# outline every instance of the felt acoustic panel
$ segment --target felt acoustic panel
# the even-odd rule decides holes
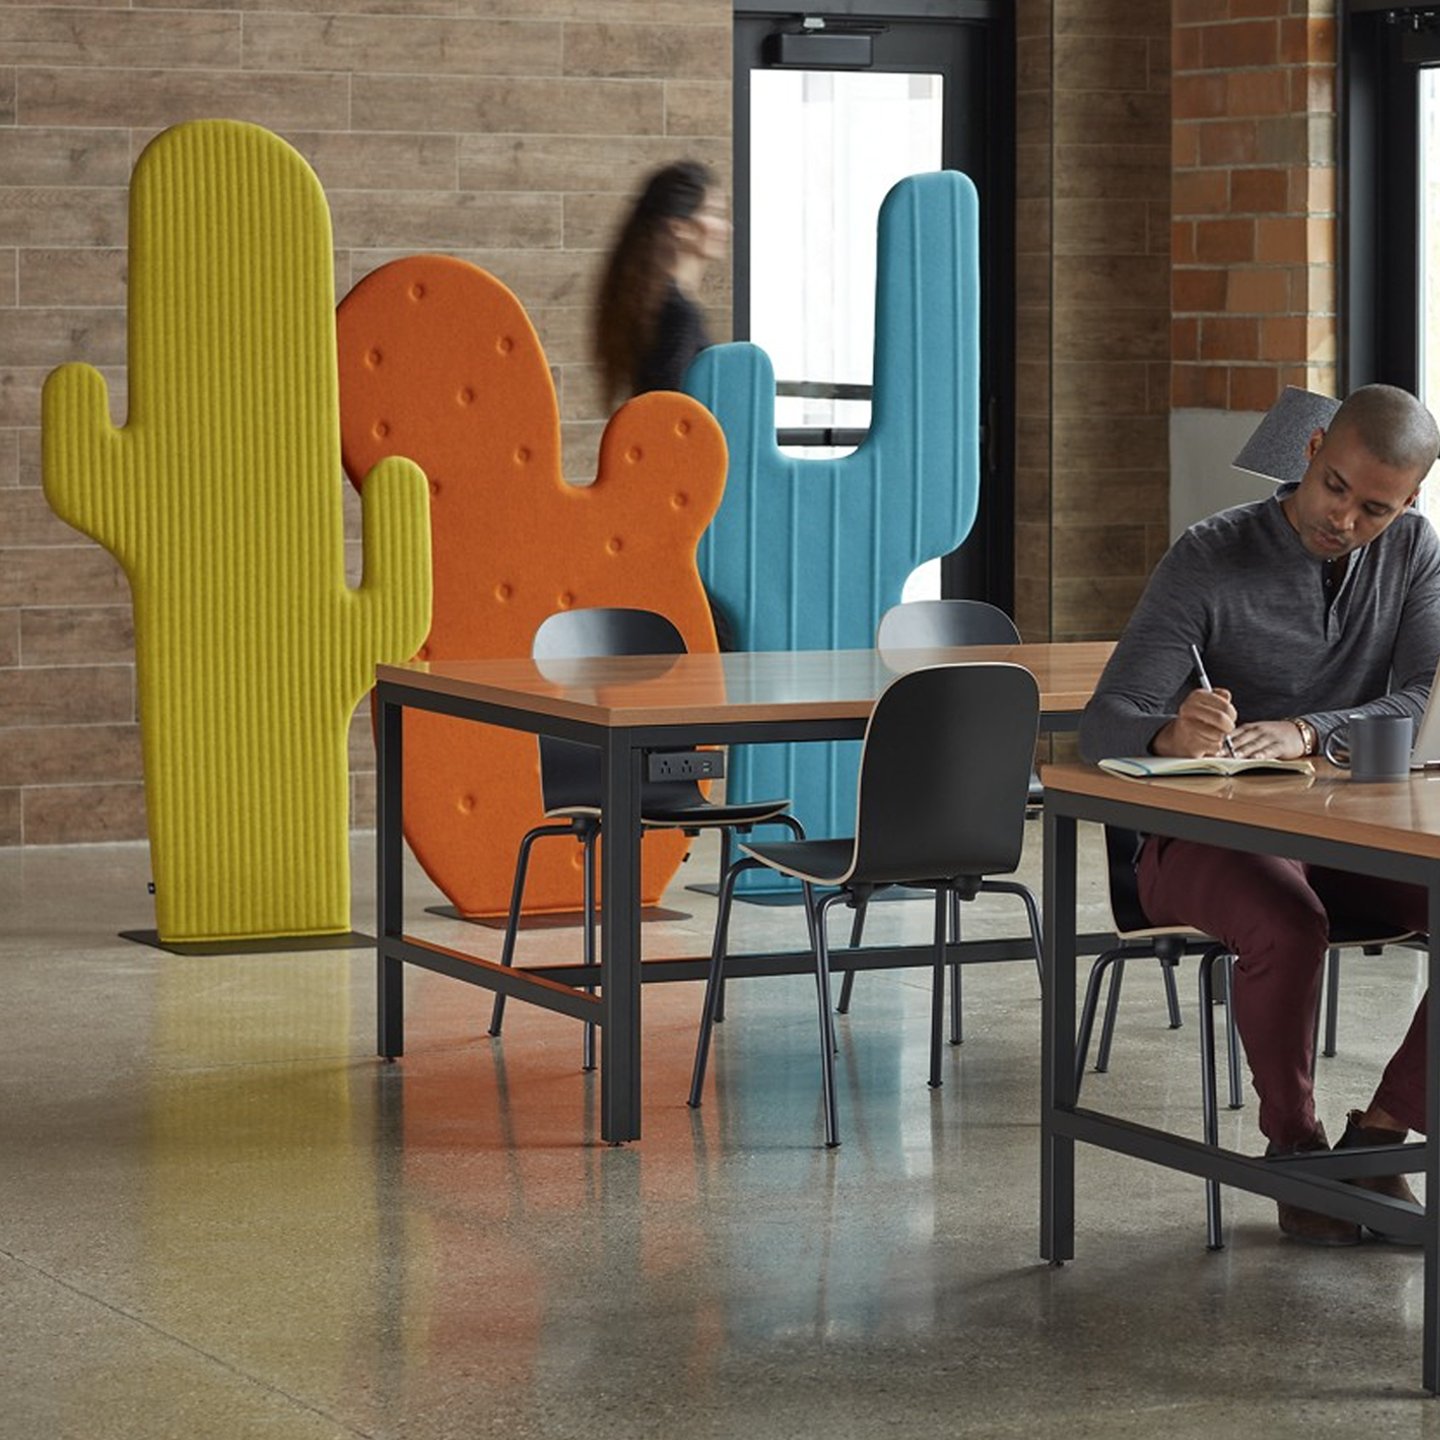
[[[1315,431],[1328,428],[1341,404],[1339,399],[1293,386],[1286,386],[1277,401],[1262,418],[1255,430],[1232,462],[1234,467],[1283,484],[1300,481],[1308,467],[1307,444]]]
[[[918,565],[959,545],[974,524],[979,488],[979,291],[977,195],[967,176],[950,170],[902,179],[886,197],[879,218],[872,424],[865,442],[849,457],[811,461],[782,454],[775,441],[773,369],[766,353],[747,343],[719,346],[700,353],[683,384],[716,415],[726,435],[731,466],[723,502],[700,548],[701,572],[709,589],[735,622],[739,647],[750,651],[871,647],[880,615],[899,600],[905,580]],[[853,828],[858,742],[837,745],[747,746],[731,754],[729,794],[737,798],[787,794],[810,834],[845,835]],[[742,876],[742,888],[775,888],[780,881]]]
[[[56,513],[114,553],[128,577],[134,602],[139,703],[158,931],[169,942],[345,932],[350,926],[347,735],[351,714],[373,679],[374,664],[408,658],[423,638],[430,614],[429,534],[424,476],[409,461],[391,460],[368,478],[363,502],[364,580],[357,590],[346,585],[329,214],[318,180],[292,147],[255,125],[203,120],[164,132],[141,154],[131,186],[129,270],[129,416],[123,429],[111,425],[105,381],[88,365],[64,365],[46,380],[42,420],[44,488]]]
[[[431,488],[435,589],[434,616],[421,656],[435,661],[528,655],[536,628],[556,610],[601,605],[644,607],[668,615],[693,651],[714,651],[714,631],[695,561],[695,544],[718,505],[725,474],[725,443],[715,420],[691,398],[663,391],[634,399],[615,413],[602,439],[598,477],[591,486],[570,486],[562,476],[558,404],[544,352],[520,301],[493,275],[450,256],[423,255],[391,262],[363,279],[342,302],[338,320],[344,457],[353,478],[389,454],[405,454],[424,467]],[[507,909],[519,838],[542,817],[535,737],[416,711],[405,718],[405,836],[427,873],[463,915],[489,915]],[[572,910],[581,903],[580,846],[551,841],[535,847],[527,887],[527,912]],[[686,851],[683,835],[652,833],[644,841],[643,898],[656,900]]]

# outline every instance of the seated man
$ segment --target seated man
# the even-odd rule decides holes
[[[1419,723],[1440,649],[1440,543],[1430,523],[1411,508],[1440,445],[1435,420],[1412,395],[1376,384],[1355,391],[1308,443],[1308,465],[1299,483],[1280,486],[1274,498],[1226,510],[1189,528],[1157,566],[1081,720],[1080,748],[1085,760],[1136,754],[1193,757],[1218,754],[1228,739],[1236,756],[1289,758],[1315,754],[1352,712],[1408,715]],[[1140,899],[1152,923],[1188,925],[1223,940],[1236,957],[1234,1012],[1260,1100],[1259,1122],[1271,1155],[1329,1148],[1315,1112],[1312,1079],[1313,1028],[1331,913],[1426,930],[1426,894],[1417,887],[1162,837],[1149,837],[1137,861]],[[1351,1111],[1339,1146],[1396,1143],[1425,1125],[1425,1005],[1423,1000],[1366,1111]],[[1359,1226],[1281,1203],[1281,1231],[1312,1244],[1358,1244]],[[1403,1175],[1354,1182],[1414,1201]],[[1199,689],[1190,645],[1197,645],[1215,690]]]

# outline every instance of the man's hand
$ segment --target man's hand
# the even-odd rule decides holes
[[[1248,723],[1236,729],[1230,738],[1236,755],[1243,758],[1289,759],[1302,757],[1304,750],[1304,742],[1299,728],[1290,720]]]
[[[1228,690],[1220,689],[1209,691],[1197,689],[1187,695],[1174,719],[1161,729],[1151,741],[1151,750],[1155,755],[1186,758],[1196,758],[1221,754],[1225,737],[1235,731],[1237,716]],[[1298,732],[1295,733],[1298,754]],[[1245,729],[1265,728],[1249,726]]]

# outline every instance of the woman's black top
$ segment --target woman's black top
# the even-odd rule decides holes
[[[696,355],[711,344],[700,308],[671,281],[658,314],[654,342],[636,365],[633,392],[639,394],[657,390],[679,390],[683,376]],[[728,618],[707,590],[719,648],[723,653],[736,649],[734,630]]]
[[[682,378],[697,354],[711,344],[700,308],[671,281],[657,315],[654,339],[649,348],[638,360],[633,378],[634,393],[639,394],[657,390],[679,390]]]

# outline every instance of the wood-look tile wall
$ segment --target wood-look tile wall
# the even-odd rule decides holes
[[[1168,429],[1170,344],[1170,7],[1122,0],[1025,0],[1017,7],[1019,108],[1017,556],[1017,618],[1027,638],[1112,638],[1122,628],[1151,568],[1168,543]]]
[[[1015,619],[1024,637],[1033,641],[1048,639],[1051,632],[1051,573],[1050,458],[1052,275],[1051,224],[1051,163],[1053,136],[1052,0],[1016,0],[1017,74],[1016,284]]]
[[[40,492],[39,392],[47,371],[70,359],[97,364],[110,382],[115,420],[124,420],[126,194],[130,171],[141,148],[159,130],[185,119],[221,116],[256,121],[284,136],[309,159],[327,190],[334,216],[338,294],[387,259],[429,249],[458,254],[494,272],[517,292],[537,325],[556,376],[570,477],[590,476],[602,421],[585,333],[596,269],[627,194],[648,168],[689,153],[730,179],[731,0],[209,0],[23,5],[0,7],[0,845],[134,838],[145,834],[128,587],[112,558],[51,515]],[[351,730],[355,822],[373,818],[373,755],[364,714]],[[710,294],[715,332],[724,335],[730,298],[719,276]],[[352,576],[358,573],[358,512],[345,485]]]

